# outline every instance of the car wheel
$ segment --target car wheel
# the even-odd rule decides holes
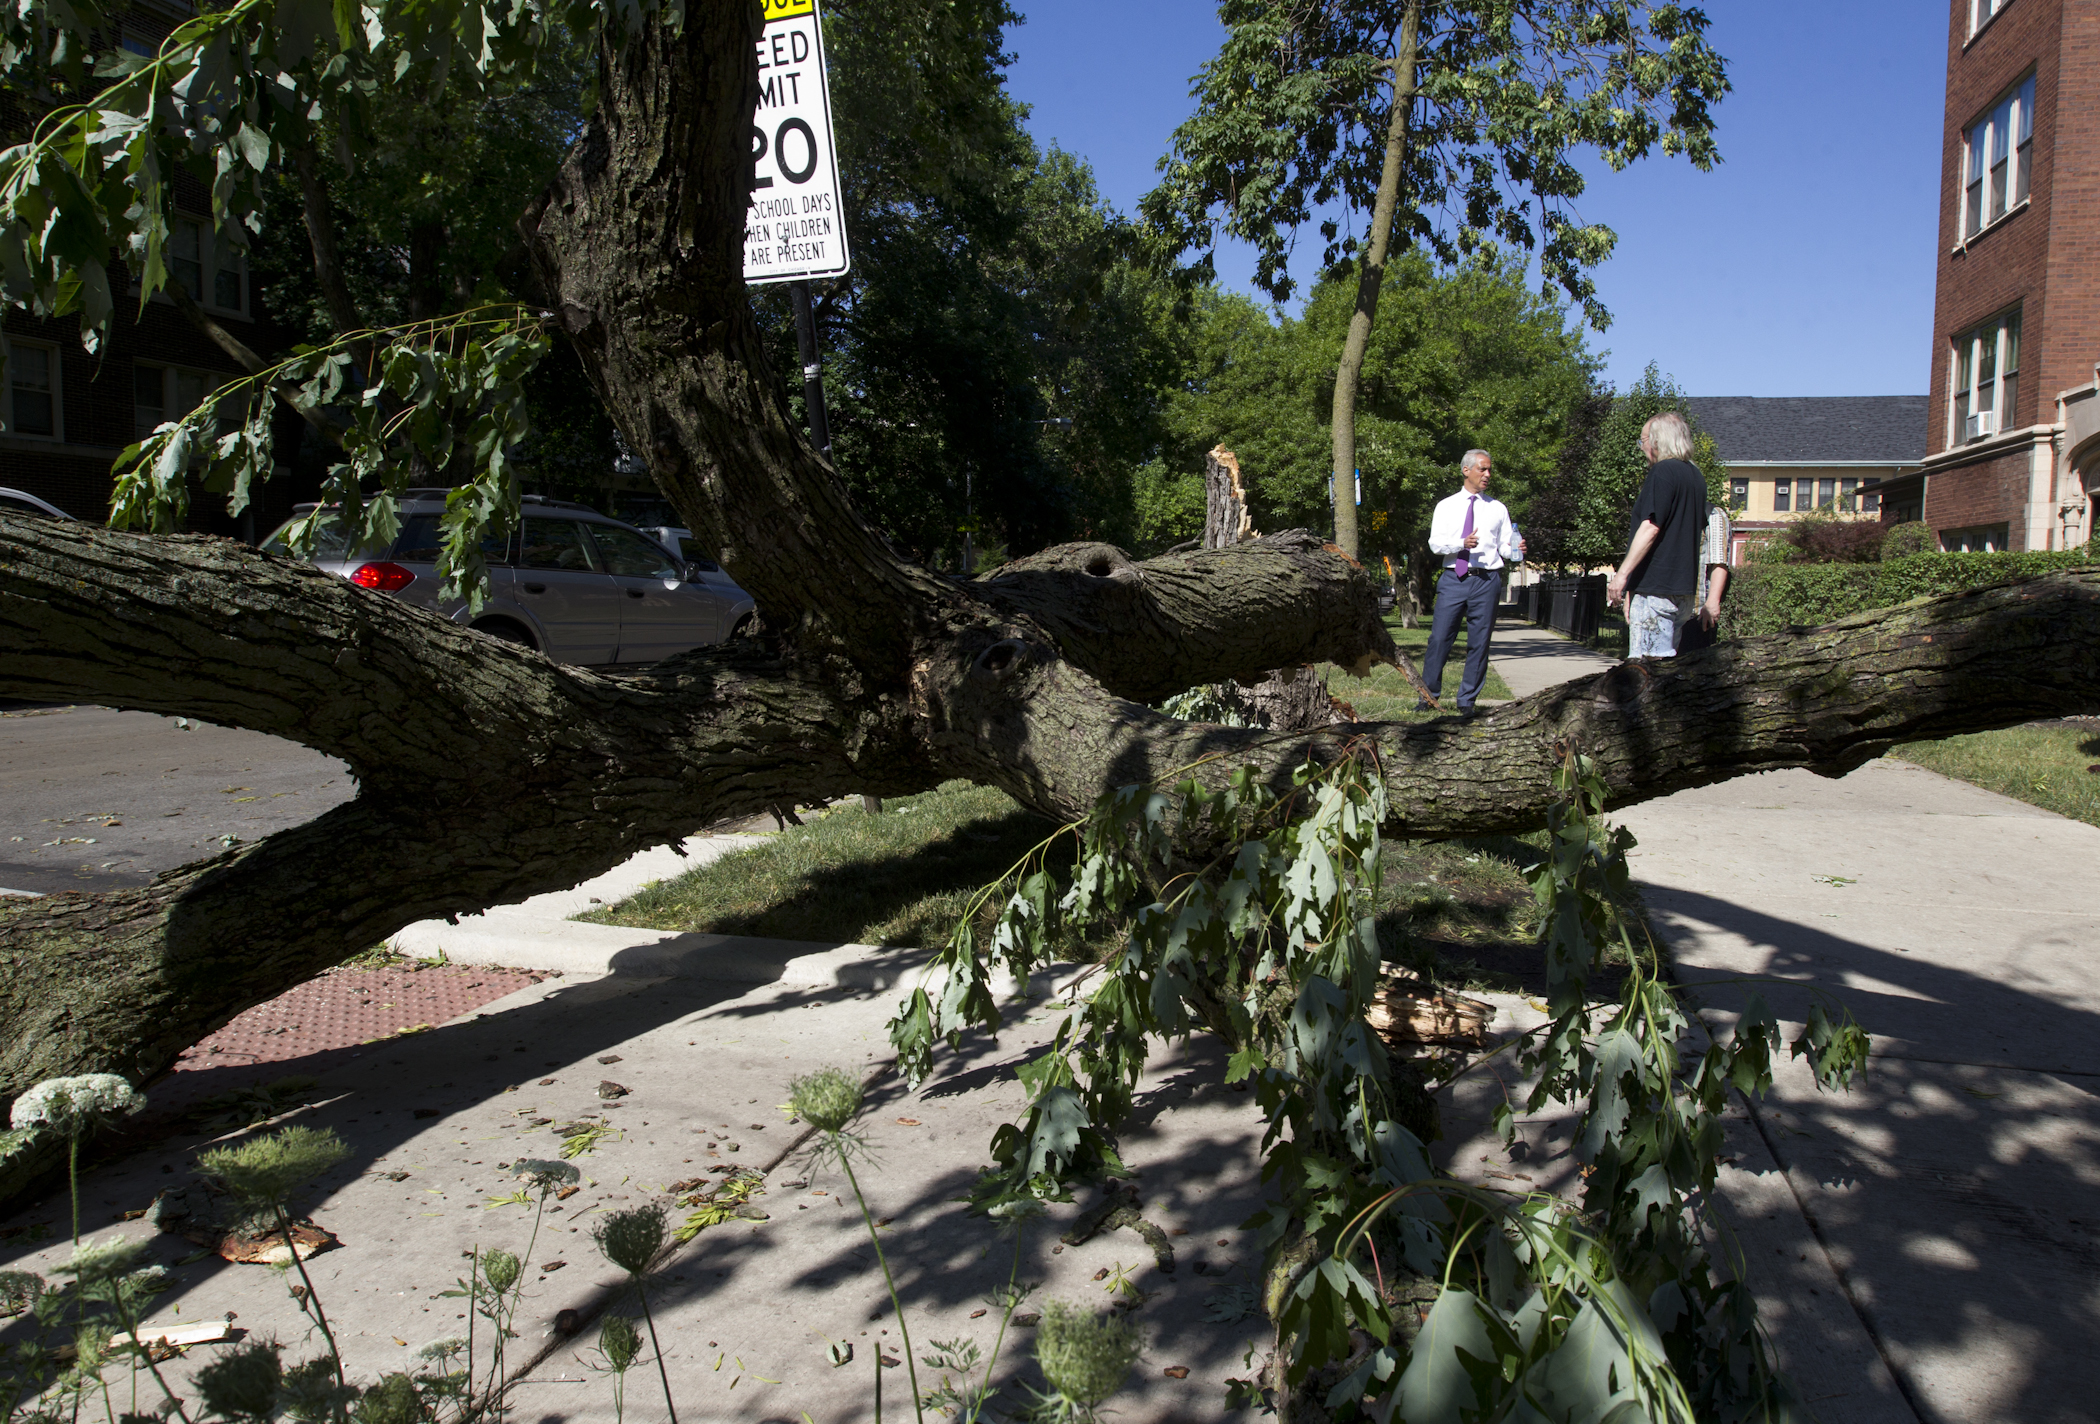
[[[505,619],[489,619],[471,625],[474,629],[506,642],[512,643],[530,650],[537,650],[537,642],[529,631],[516,623]]]
[[[728,636],[732,640],[741,639],[751,636],[755,629],[755,620],[753,616],[748,614],[738,620]]]

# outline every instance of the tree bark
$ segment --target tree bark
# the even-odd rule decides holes
[[[1332,407],[1333,499],[1335,543],[1353,560],[1359,556],[1355,478],[1357,465],[1354,421],[1358,386],[1382,285],[1405,151],[1408,112],[1414,94],[1420,3],[1409,3],[1403,15],[1397,51],[1390,65],[1391,104],[1381,178],[1375,198],[1367,248],[1360,267],[1358,291],[1338,369]]]
[[[1894,743],[2094,709],[2100,694],[2100,570],[1861,615],[1825,629],[1722,647],[1666,665],[1635,664],[1458,722],[1328,728],[1296,736],[1185,723],[1142,705],[1187,687],[1320,660],[1359,670],[1395,658],[1364,570],[1305,530],[1141,562],[1099,543],[1052,549],[970,582],[945,577],[899,558],[792,426],[745,300],[739,268],[758,7],[691,10],[683,36],[650,27],[601,62],[599,107],[558,182],[522,225],[536,272],[632,448],[645,453],[680,514],[760,603],[767,632],[616,677],[564,666],[304,565],[201,536],[149,537],[0,513],[0,694],[172,713],[283,736],[348,762],[360,795],[312,823],[118,892],[0,903],[0,1095],[58,1074],[113,1070],[145,1082],[226,1020],[411,923],[563,887],[723,817],[851,794],[903,795],[959,776],[1002,788],[1045,817],[1078,817],[1104,789],[1176,774],[1219,780],[1250,764],[1280,789],[1308,758],[1372,757],[1389,783],[1396,833],[1432,837],[1540,826],[1564,744],[1595,757],[1620,805],[1752,771],[1797,765],[1837,775]],[[52,1143],[35,1141],[0,1163],[0,1200],[53,1163]]]

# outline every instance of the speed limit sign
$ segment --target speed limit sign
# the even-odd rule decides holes
[[[754,176],[745,234],[744,276],[752,284],[841,276],[850,268],[828,88],[816,0],[764,0],[765,25],[757,49],[761,88],[750,134]]]

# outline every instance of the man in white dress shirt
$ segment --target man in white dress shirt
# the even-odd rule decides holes
[[[1524,547],[1505,506],[1485,494],[1493,474],[1490,454],[1474,448],[1461,459],[1462,490],[1439,503],[1432,514],[1428,547],[1445,563],[1439,579],[1431,634],[1421,672],[1432,694],[1441,695],[1443,671],[1462,617],[1468,630],[1465,668],[1457,696],[1457,709],[1462,716],[1476,716],[1475,701],[1486,676],[1496,606],[1500,598],[1502,568],[1522,560]],[[1428,710],[1428,701],[1419,701],[1416,710]]]

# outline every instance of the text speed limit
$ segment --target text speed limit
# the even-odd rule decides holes
[[[765,0],[766,23],[756,49],[762,87],[751,130],[753,180],[745,234],[744,274],[748,283],[762,283],[844,275],[849,265],[820,26],[814,0]]]

